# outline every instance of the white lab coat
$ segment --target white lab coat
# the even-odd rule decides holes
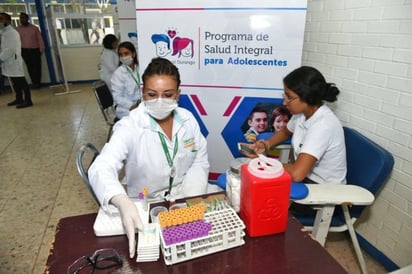
[[[116,123],[110,142],[106,144],[88,171],[90,182],[93,189],[103,208],[107,208],[108,203],[113,196],[126,193],[118,178],[118,173],[126,162],[125,176],[127,187],[127,194],[131,197],[135,197],[147,186],[149,197],[156,194],[159,199],[164,199],[164,192],[168,189],[170,170],[158,133],[164,134],[159,125],[147,114],[145,106],[142,102],[138,108],[131,111],[129,116]],[[174,113],[173,140],[169,140],[165,135],[168,150],[172,158],[176,137],[178,141],[178,149],[174,161],[176,172],[171,193],[173,198],[177,198],[205,194],[207,190],[209,166],[206,140],[201,133],[198,123],[192,114],[187,109],[177,108]]]
[[[23,60],[21,54],[21,42],[19,34],[10,24],[3,30],[1,37],[1,44],[0,59],[2,62],[1,66],[2,70],[2,74],[9,77],[24,77]]]
[[[115,49],[108,49],[104,48],[101,55],[100,59],[99,72],[100,79],[106,83],[110,90],[112,90],[111,85],[111,78],[114,72],[119,66],[119,58],[117,53]]]
[[[141,98],[140,85],[138,85],[133,77],[127,70],[127,65],[122,65],[114,71],[111,80],[111,84],[114,103],[116,106],[116,117],[120,119],[128,115],[130,107],[134,104]],[[138,67],[136,66],[134,73],[138,73]],[[140,78],[138,82],[140,83]]]

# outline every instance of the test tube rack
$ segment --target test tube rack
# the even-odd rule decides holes
[[[203,221],[203,220],[193,222],[184,224],[163,229],[162,233],[166,244],[169,245],[185,241],[202,237],[207,236],[209,232],[212,228],[212,225]]]
[[[198,204],[193,206],[182,208],[176,209],[169,211],[161,212],[158,217],[160,225],[163,228],[174,226],[181,225],[189,223],[203,219],[206,208],[205,204]]]
[[[233,208],[223,208],[225,209],[216,210],[204,213],[203,220],[195,221],[206,224],[210,229],[206,235],[198,237],[188,237],[192,239],[184,240],[182,237],[181,242],[170,243],[169,239],[165,239],[164,233],[160,233],[161,243],[161,249],[164,259],[166,265],[171,265],[224,250],[243,245],[245,243],[244,238],[245,234],[244,230],[245,226],[243,222],[236,213]],[[162,232],[173,227],[162,228]]]

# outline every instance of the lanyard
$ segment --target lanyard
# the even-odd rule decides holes
[[[140,86],[140,79],[137,66],[135,64],[135,67],[136,75],[134,75],[132,70],[131,70],[129,66],[126,66],[126,68],[128,72],[131,76],[139,88]]]
[[[175,174],[175,168],[173,164],[173,161],[177,153],[178,147],[178,143],[177,138],[176,136],[173,150],[173,156],[172,158],[167,147],[166,141],[164,136],[159,131],[158,133],[159,137],[161,141],[163,150],[165,154],[168,164],[171,169],[169,179],[169,186],[168,190],[165,195],[166,196],[168,196],[171,192],[172,187]]]

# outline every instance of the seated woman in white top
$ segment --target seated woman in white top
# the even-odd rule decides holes
[[[140,87],[140,80],[138,63],[136,50],[134,46],[131,42],[126,41],[121,43],[118,47],[118,53],[120,61],[122,65],[118,67],[112,75],[111,82],[113,98],[116,110],[116,117],[120,119],[128,115],[131,108],[135,107],[140,101],[141,96]]]
[[[207,150],[207,143],[194,116],[186,109],[178,107],[177,103],[180,93],[180,76],[177,68],[168,59],[156,58],[148,66],[143,75],[143,101],[139,106],[131,111],[129,115],[116,123],[111,139],[104,147],[88,171],[91,185],[104,210],[109,203],[118,207],[121,214],[121,218],[129,240],[130,257],[134,257],[135,247],[135,228],[142,229],[142,224],[136,207],[129,197],[137,197],[144,187],[148,189],[148,197],[156,197],[161,200],[205,194],[207,190],[209,166]],[[127,193],[119,181],[118,175],[125,162],[125,175],[127,186]]]
[[[323,75],[316,69],[312,67],[303,66],[291,72],[283,79],[284,87],[284,104],[292,114],[292,118],[284,129],[275,133],[272,137],[265,141],[258,141],[254,144],[249,144],[250,148],[254,149],[256,153],[263,153],[273,146],[280,144],[292,136],[292,144],[295,161],[291,163],[284,164],[284,168],[292,177],[293,181],[324,184],[324,183],[335,184],[346,184],[346,152],[343,128],[340,122],[334,114],[324,103],[324,101],[332,102],[337,100],[337,96],[339,92],[338,88],[331,83],[327,83]],[[255,156],[247,154],[250,158]]]
[[[116,36],[112,34],[107,34],[103,39],[103,46],[104,48],[102,52],[100,57],[99,72],[100,79],[106,83],[111,91],[111,77],[114,72],[119,66],[119,57],[117,52],[117,48],[119,41]]]

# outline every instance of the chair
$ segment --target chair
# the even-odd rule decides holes
[[[353,129],[344,127],[347,162],[347,185],[329,185],[307,184],[309,191],[308,196],[301,200],[294,200],[300,204],[313,205],[317,211],[316,216],[301,216],[297,215],[296,218],[309,230],[311,230],[316,240],[318,240],[324,246],[328,231],[333,232],[340,232],[348,230],[358,258],[359,263],[363,273],[367,273],[366,267],[355,232],[353,225],[360,216],[366,206],[372,204],[374,200],[374,196],[383,185],[390,174],[394,164],[394,158],[388,151]]]
[[[100,109],[103,115],[106,122],[109,126],[109,130],[107,138],[108,142],[111,136],[113,126],[115,122],[116,117],[115,116],[115,111],[113,98],[110,90],[104,81],[97,81],[93,83],[92,87]]]
[[[94,161],[99,154],[98,150],[94,145],[90,143],[85,143],[87,144],[82,145],[77,153],[76,158],[76,166],[79,174],[92,195],[98,205],[100,206],[100,204],[92,188],[91,188],[87,172],[90,166]],[[84,162],[88,162],[87,166]]]

